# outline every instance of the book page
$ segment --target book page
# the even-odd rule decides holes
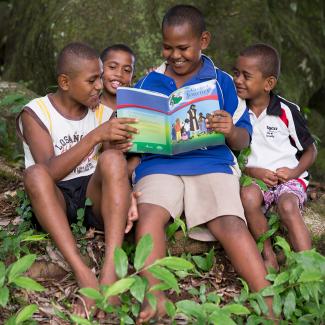
[[[133,135],[131,152],[167,154],[171,154],[171,150],[170,141],[168,136],[169,132],[168,118],[167,114],[168,110],[168,97],[158,93],[145,90],[124,87],[120,87],[117,92],[117,117],[125,117],[136,118],[140,121],[133,126],[139,130],[139,134]]]
[[[205,82],[181,88],[171,94],[169,102],[170,111],[169,111],[170,135],[174,154],[185,152],[197,149],[204,149],[210,146],[225,144],[224,135],[208,129],[206,126],[206,120],[212,113],[220,108],[218,95],[216,89],[216,80],[210,80]]]

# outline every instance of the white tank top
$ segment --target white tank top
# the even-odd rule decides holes
[[[58,156],[70,149],[75,145],[87,134],[101,124],[107,121],[111,117],[113,110],[101,104],[99,106],[94,112],[89,108],[87,115],[80,120],[72,120],[65,117],[58,112],[51,102],[48,96],[37,98],[28,103],[26,107],[31,109],[37,116],[40,121],[49,133],[52,139],[55,155]],[[68,180],[92,174],[95,170],[97,164],[98,154],[101,144],[97,144],[83,161],[69,174],[61,180]],[[35,164],[35,162],[30,151],[29,147],[25,141],[23,141],[23,145],[25,157],[25,168]],[[18,125],[20,133],[23,134],[23,129],[20,115],[18,121]]]

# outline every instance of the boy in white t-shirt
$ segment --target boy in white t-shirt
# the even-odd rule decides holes
[[[307,128],[298,106],[273,93],[280,71],[280,59],[277,51],[271,46],[264,44],[255,44],[242,51],[237,59],[234,71],[234,79],[238,96],[246,100],[253,129],[251,145],[251,152],[249,156],[245,171],[247,175],[262,180],[269,187],[268,191],[264,191],[255,184],[241,188],[241,196],[249,228],[256,240],[268,230],[268,224],[263,212],[269,208],[272,203],[276,204],[281,220],[288,230],[289,239],[295,251],[299,251],[311,249],[311,241],[309,232],[302,217],[301,210],[306,199],[306,191],[308,184],[308,170],[315,160],[317,153],[313,138]],[[273,251],[270,238],[264,242],[263,256],[266,267],[278,268],[276,257]]]
[[[42,228],[47,231],[71,267],[80,287],[89,287],[98,288],[100,284],[112,284],[116,279],[113,258],[115,248],[122,245],[130,199],[130,189],[126,161],[122,151],[127,151],[130,147],[131,134],[138,131],[128,124],[135,123],[136,119],[111,119],[112,110],[99,103],[102,86],[102,64],[96,51],[87,45],[80,43],[70,43],[60,52],[57,62],[57,74],[58,90],[54,93],[34,100],[27,104],[18,118],[19,131],[23,138],[24,144],[26,170],[24,174],[24,184],[36,217]],[[105,261],[98,281],[95,275],[83,261],[68,223],[74,222],[77,209],[84,206],[86,196],[90,198],[93,204],[91,208],[86,210],[85,221],[88,226],[93,226],[103,229],[105,233]],[[82,302],[75,304],[73,312],[80,315],[86,315]],[[87,310],[94,304],[91,300],[84,298]],[[120,150],[107,149],[112,145]],[[99,149],[102,144],[103,152],[99,155]]]

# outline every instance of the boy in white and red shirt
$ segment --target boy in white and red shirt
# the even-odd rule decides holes
[[[274,202],[276,206],[281,220],[288,230],[289,238],[294,250],[298,251],[311,249],[311,237],[302,217],[301,210],[306,199],[306,192],[309,176],[307,170],[315,161],[317,153],[313,138],[307,128],[298,106],[280,97],[272,92],[277,82],[280,71],[280,59],[277,51],[271,46],[264,44],[255,44],[242,51],[237,59],[234,71],[234,79],[238,96],[246,100],[253,129],[250,154],[246,166],[245,173],[250,176],[262,180],[268,187],[267,191],[262,190],[258,185],[254,183],[241,189],[241,196],[249,228],[256,240],[269,229],[264,213]],[[266,266],[278,269],[276,257],[273,251],[270,239],[264,242],[263,256]]]

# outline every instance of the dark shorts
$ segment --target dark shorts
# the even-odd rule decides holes
[[[88,228],[93,227],[102,231],[103,227],[100,217],[96,217],[92,210],[91,206],[85,206],[87,188],[91,175],[87,176],[79,177],[71,180],[61,181],[56,184],[63,194],[66,206],[66,212],[69,224],[77,223],[77,210],[83,208],[85,209],[84,220],[84,225]]]

